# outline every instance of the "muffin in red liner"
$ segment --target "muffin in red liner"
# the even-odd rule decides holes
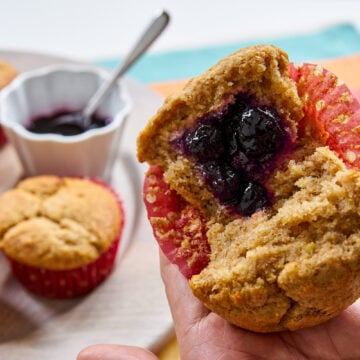
[[[6,62],[0,60],[0,90],[7,85],[17,76],[17,72],[13,67],[12,65]],[[0,124],[0,147],[1,147],[7,143],[7,139],[1,126]]]
[[[107,278],[113,268],[124,225],[124,213],[121,200],[112,188],[107,184],[98,180],[72,177],[38,176],[24,179],[13,189],[6,192],[0,198],[0,246],[8,259],[14,274],[27,289],[42,296],[53,298],[70,298],[87,294]]]
[[[294,330],[317,325],[334,317],[360,297],[360,105],[345,84],[333,74],[316,65],[290,63],[287,54],[280,49],[269,45],[260,45],[242,49],[230,55],[199,76],[190,80],[181,91],[169,96],[138,137],[138,159],[150,165],[144,184],[144,200],[154,235],[164,253],[188,280],[193,293],[209,309],[236,326],[258,332]]]

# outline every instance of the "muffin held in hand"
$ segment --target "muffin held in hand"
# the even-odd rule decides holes
[[[80,178],[49,176],[38,176],[24,179],[13,189],[8,191],[0,196],[0,247],[8,258],[15,275],[24,286],[35,293],[48,297],[63,298],[79,296],[88,293],[104,280],[112,270],[124,223],[124,215],[121,203],[117,195],[106,183]]]
[[[210,309],[237,326],[259,332],[294,330],[319,324],[337,315],[360,296],[360,106],[344,83],[319,66],[308,64],[295,65],[289,62],[286,53],[276,47],[263,45],[245,48],[224,59],[203,74],[189,81],[183,90],[169,97],[138,138],[138,159],[150,165],[144,183],[144,199],[154,234],[163,251],[188,279],[194,294]]]
[[[3,61],[0,58],[0,90],[10,83],[17,75],[17,72],[12,65],[8,63]],[[7,140],[0,124],[0,147],[5,144],[6,144]]]

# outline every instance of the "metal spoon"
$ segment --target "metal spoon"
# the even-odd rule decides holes
[[[157,38],[168,25],[170,18],[169,14],[165,11],[162,11],[160,15],[156,16],[155,18],[146,29],[135,45],[117,70],[113,74],[109,80],[104,82],[90,99],[84,109],[78,113],[63,115],[57,118],[55,127],[64,128],[64,126],[77,127],[83,129],[87,129],[90,124],[92,116],[108,93],[111,88],[120,77],[138,60]]]

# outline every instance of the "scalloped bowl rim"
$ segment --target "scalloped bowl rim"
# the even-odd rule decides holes
[[[77,143],[106,134],[114,130],[129,114],[133,106],[131,99],[126,88],[122,82],[120,86],[119,79],[117,85],[120,89],[120,97],[125,105],[118,112],[110,123],[103,127],[94,129],[90,129],[80,134],[71,136],[56,134],[37,134],[29,131],[21,124],[10,121],[2,117],[4,105],[0,106],[0,124],[5,128],[9,128],[25,139],[36,142],[47,142],[45,141],[60,143]],[[0,105],[3,103],[5,98],[18,89],[26,82],[34,78],[44,77],[56,73],[66,72],[75,73],[83,73],[94,74],[104,79],[108,79],[110,75],[106,70],[100,68],[95,65],[67,64],[54,64],[21,73],[7,86],[0,92]]]

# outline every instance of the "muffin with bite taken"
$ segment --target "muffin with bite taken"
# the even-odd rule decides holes
[[[91,291],[107,278],[113,267],[124,224],[124,214],[121,202],[117,194],[108,185],[97,180],[72,177],[61,177],[50,175],[42,175],[21,180],[16,187],[0,195],[0,247],[8,259],[15,275],[23,285],[31,291],[47,297],[68,298],[83,295]]]
[[[138,137],[138,159],[150,165],[144,183],[144,200],[155,237],[163,251],[188,279],[193,292],[208,308],[239,327],[259,332],[294,330],[319,324],[337,315],[360,296],[360,146],[360,106],[347,87],[335,75],[316,65],[290,63],[285,52],[273,46],[261,45],[243,49],[225,58],[201,75],[189,81],[182,91],[169,96]]]

